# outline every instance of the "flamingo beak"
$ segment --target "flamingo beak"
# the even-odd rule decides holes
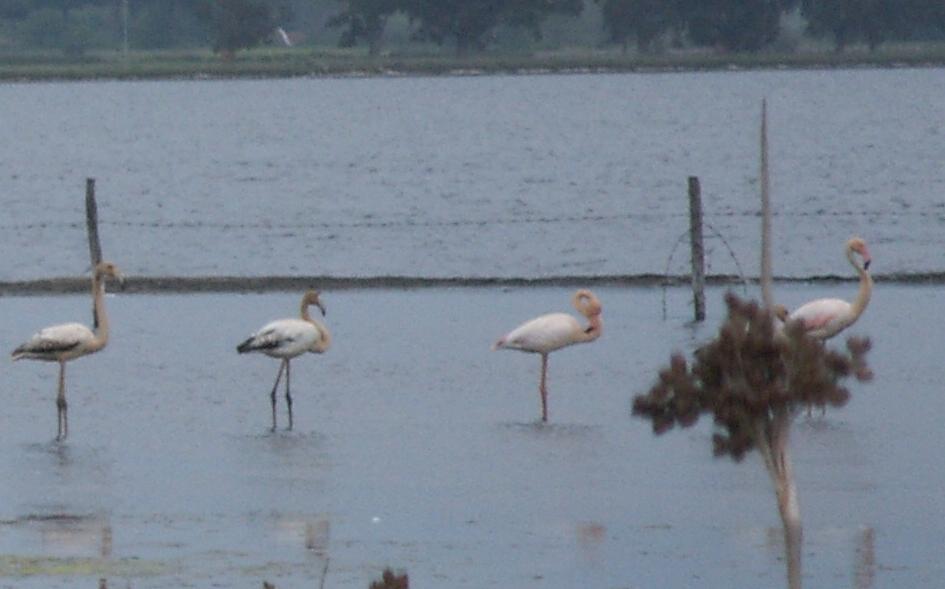
[[[871,263],[871,259],[867,256],[864,260],[863,264],[864,270],[868,270],[870,266]]]
[[[319,309],[321,312],[322,316],[326,316],[326,310],[325,308],[320,301],[316,301],[315,304]]]

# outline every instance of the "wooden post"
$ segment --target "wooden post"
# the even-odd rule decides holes
[[[98,230],[97,206],[95,196],[95,182],[94,178],[87,178],[86,183],[86,215],[91,263],[93,268],[102,260],[102,253]]]
[[[694,300],[695,321],[703,321],[705,317],[705,296],[704,291],[705,281],[701,191],[698,177],[692,176],[688,178],[688,185],[690,212],[690,231],[692,272],[691,277]]]

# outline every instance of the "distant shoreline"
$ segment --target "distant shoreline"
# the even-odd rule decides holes
[[[354,52],[264,48],[239,53],[236,58],[228,61],[208,52],[133,52],[127,56],[115,52],[91,53],[79,59],[71,59],[55,54],[0,54],[0,81],[9,82],[103,80],[179,80],[317,77],[384,77],[625,73],[673,73],[678,72],[836,69],[945,68],[945,43],[883,47],[879,51],[852,50],[841,54],[830,51],[809,51],[790,53],[725,54],[704,51],[680,52],[654,56],[622,53],[615,50],[577,50],[536,54],[485,54],[466,57],[443,55],[388,55],[373,57]]]

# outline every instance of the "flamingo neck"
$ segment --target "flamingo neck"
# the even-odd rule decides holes
[[[320,336],[313,346],[312,350],[318,353],[323,353],[329,348],[332,342],[331,334],[327,327],[320,322],[315,320],[311,321],[319,332]]]
[[[602,332],[602,321],[599,313],[588,316],[588,325],[581,333],[581,342],[588,342],[593,341],[599,338]]]
[[[873,283],[870,273],[855,260],[852,250],[848,250],[847,255],[848,259],[859,275],[860,279],[858,293],[851,305],[851,313],[850,322],[855,321],[863,312],[870,301]]]
[[[309,305],[308,302],[303,300],[300,311],[301,319],[308,322],[313,322],[308,309]]]
[[[316,341],[311,348],[312,352],[319,353],[325,352],[330,347],[332,339],[330,332],[327,327],[318,320],[311,317],[308,308],[310,303],[303,301],[301,308],[301,319],[313,325],[319,333],[320,337]]]
[[[101,349],[106,345],[109,335],[109,322],[104,303],[104,282],[103,277],[97,273],[93,277],[92,283],[93,305],[93,326],[95,338],[91,346],[96,350]]]

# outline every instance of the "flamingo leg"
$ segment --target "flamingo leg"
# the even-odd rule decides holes
[[[67,402],[65,396],[65,361],[59,361],[60,367],[58,383],[57,408],[58,428],[56,440],[58,441],[64,439],[68,434]]]
[[[546,379],[548,360],[548,353],[541,353],[541,371],[540,384],[541,408],[542,422],[546,423],[548,420]]]
[[[285,395],[288,411],[288,431],[293,429],[292,398],[290,392],[290,363],[289,359],[285,359],[286,373],[286,382]]]
[[[288,363],[284,358],[280,364],[280,368],[277,374],[277,378],[276,379],[270,395],[272,411],[272,431],[276,431],[276,392],[282,376],[283,371]]]

